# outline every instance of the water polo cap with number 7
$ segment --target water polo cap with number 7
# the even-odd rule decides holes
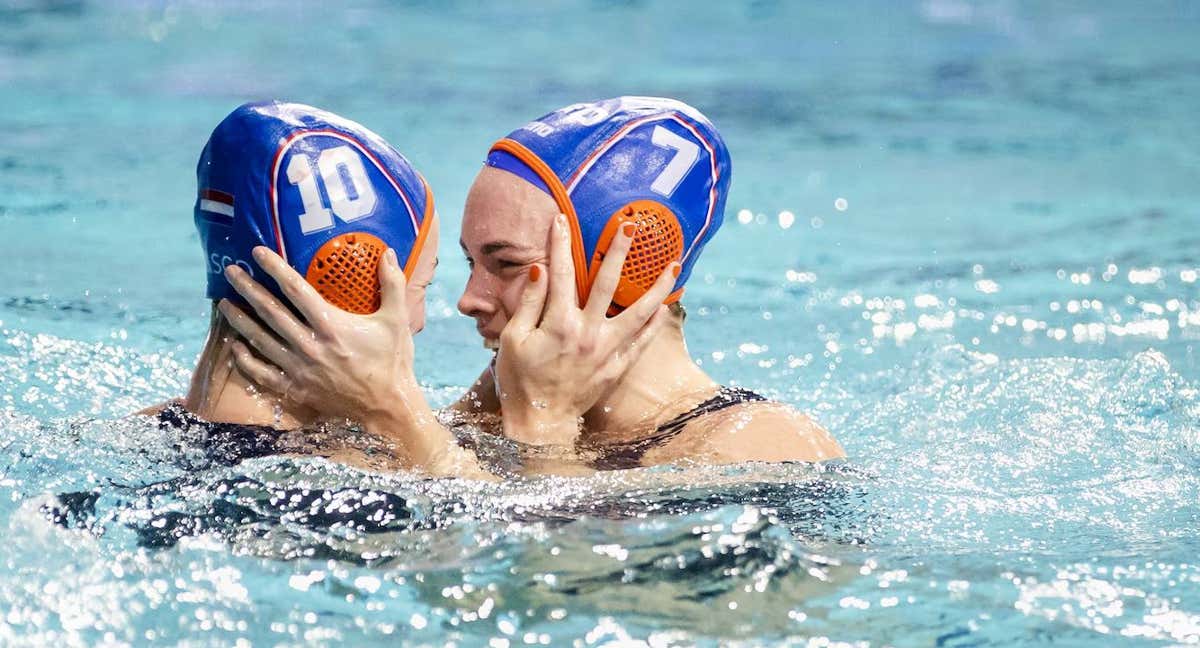
[[[622,97],[564,107],[529,123],[492,145],[486,164],[514,173],[551,195],[571,225],[578,298],[583,304],[614,234],[628,221],[638,225],[614,300],[615,308],[627,307],[643,294],[671,262],[679,261],[683,266],[666,304],[678,300],[702,249],[721,225],[732,166],[726,145],[707,117],[688,105],[674,99],[647,97]]]
[[[378,265],[387,247],[394,248],[407,277],[411,276],[433,219],[433,197],[426,183],[401,154],[378,135],[356,123],[320,109],[295,103],[264,102],[245,104],[233,111],[216,127],[201,154],[197,168],[198,192],[194,215],[206,257],[209,299],[241,299],[223,275],[224,266],[237,264],[279,297],[284,297],[275,282],[255,263],[250,250],[262,244],[276,251],[329,302],[350,312],[369,313],[378,309],[380,301]]]

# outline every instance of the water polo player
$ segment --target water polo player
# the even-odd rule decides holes
[[[553,425],[536,417],[562,420],[561,407],[576,407],[584,422],[578,444],[597,450],[599,466],[628,467],[686,458],[718,462],[750,460],[820,460],[843,456],[843,450],[829,434],[802,414],[744,390],[723,388],[706,375],[688,356],[683,334],[684,312],[678,301],[704,246],[720,227],[730,179],[730,159],[723,140],[704,115],[675,99],[623,97],[566,107],[534,120],[494,144],[468,196],[460,241],[474,270],[458,305],[461,312],[474,318],[484,339],[500,341],[495,374],[501,389],[506,434],[518,438],[543,433]],[[665,302],[671,305],[667,327],[646,342],[640,357],[622,376],[590,402],[572,398],[569,367],[587,330],[535,331],[522,311],[538,307],[545,290],[525,278],[540,273],[546,229],[550,229],[551,294],[563,292],[562,302],[585,299],[614,238],[622,229],[633,235],[612,304],[595,305],[615,313],[635,302],[666,269],[676,278]],[[508,415],[509,400],[532,399],[547,405],[519,411],[534,417],[531,421]],[[557,436],[561,442],[575,431],[568,428]]]
[[[437,264],[438,220],[428,185],[400,153],[376,134],[358,124],[321,110],[298,104],[271,102],[241,105],[215,128],[196,165],[198,193],[194,214],[207,265],[207,296],[214,301],[210,330],[185,398],[157,411],[158,418],[181,427],[200,423],[227,440],[248,440],[260,451],[270,451],[270,430],[296,428],[327,414],[306,408],[285,393],[254,386],[233,364],[235,354],[249,354],[229,322],[243,319],[243,326],[259,325],[231,300],[243,301],[226,277],[226,265],[233,282],[253,276],[263,285],[257,289],[272,299],[284,297],[290,287],[277,285],[261,267],[252,250],[265,245],[276,251],[328,305],[352,313],[367,314],[379,311],[381,300],[398,299],[407,305],[406,321],[415,334],[424,325],[424,293]],[[280,317],[271,322],[289,344],[296,344],[301,333]]]
[[[502,411],[505,435],[532,443],[568,444],[593,450],[599,467],[629,467],[687,458],[712,462],[755,460],[822,460],[844,455],[836,441],[803,414],[745,391],[722,388],[699,369],[687,354],[682,331],[683,309],[675,305],[703,246],[720,227],[729,180],[730,158],[719,135],[703,115],[682,103],[668,99],[625,97],[563,108],[527,124],[494,145],[468,196],[460,241],[471,267],[471,275],[458,307],[474,320],[488,347],[498,349],[494,365],[455,407],[471,411]],[[308,375],[338,375],[354,369],[325,354]],[[345,396],[372,410],[395,409],[385,401],[342,390]],[[376,343],[361,337],[336,342],[367,348]]]

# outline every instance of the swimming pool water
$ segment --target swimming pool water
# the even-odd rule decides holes
[[[336,644],[587,645],[617,642],[920,645],[1148,645],[1200,643],[1200,259],[1200,128],[1200,6],[1187,2],[856,1],[816,7],[756,0],[693,11],[678,3],[369,3],[336,10],[319,3],[21,1],[0,3],[0,525],[0,644]],[[518,124],[565,103],[620,94],[674,95],[704,110],[726,136],[735,164],[726,225],[701,259],[687,292],[689,349],[714,376],[798,405],[833,430],[851,457],[844,465],[660,469],[487,485],[366,473],[315,460],[269,457],[226,468],[184,453],[128,412],[182,393],[208,322],[199,245],[191,225],[195,159],[213,125],[241,101],[274,97],[322,106],[368,125],[398,146],[431,181],[444,222],[438,278],[430,293],[429,324],[418,340],[418,371],[437,405],[454,399],[488,359],[454,304],[467,273],[456,246],[463,197],[489,143]]]

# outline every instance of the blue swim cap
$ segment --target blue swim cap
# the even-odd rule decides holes
[[[703,247],[721,225],[731,172],[731,160],[723,140],[703,113],[677,100],[651,97],[621,97],[564,107],[529,123],[492,145],[486,164],[515,173],[550,194],[572,225],[578,299],[583,303],[609,244],[620,226],[632,221],[638,226],[613,303],[625,308],[643,294],[671,262],[680,261],[683,268],[666,303],[677,301]]]
[[[237,264],[280,297],[278,285],[252,260],[251,249],[261,244],[275,250],[331,303],[351,312],[372,313],[379,307],[378,263],[387,247],[394,248],[406,275],[410,278],[433,218],[433,197],[426,183],[399,152],[376,134],[354,122],[325,111],[299,104],[267,102],[246,104],[233,111],[215,128],[196,166],[198,194],[194,215],[207,260],[207,297],[241,299],[222,275],[225,266]]]

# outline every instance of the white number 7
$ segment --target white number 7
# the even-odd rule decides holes
[[[699,156],[699,148],[697,144],[684,138],[665,128],[656,125],[652,133],[651,142],[657,146],[675,150],[675,154],[651,185],[651,190],[661,195],[668,197],[674,192],[684,177],[696,162]]]

